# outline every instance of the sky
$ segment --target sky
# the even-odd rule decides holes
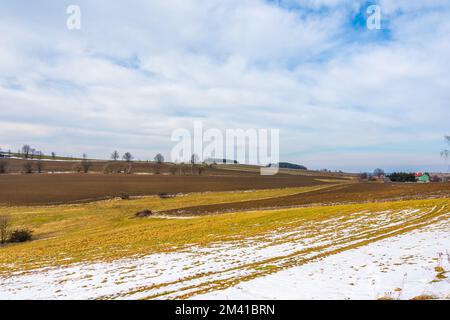
[[[77,156],[86,153],[89,157],[106,158],[116,149],[122,153],[129,151],[138,159],[151,159],[160,151],[168,158],[174,144],[170,139],[172,132],[180,128],[192,129],[195,120],[201,120],[205,128],[232,129],[280,129],[280,160],[303,164],[310,168],[361,172],[380,167],[387,171],[447,171],[448,163],[440,157],[440,151],[447,147],[443,136],[450,134],[450,2],[442,0],[352,1],[324,0],[221,0],[136,0],[120,1],[90,0],[50,1],[0,0],[0,148],[15,150],[27,143],[46,153]],[[381,30],[370,30],[366,27],[367,7],[374,4],[381,7]],[[66,25],[68,5],[78,5],[81,9],[81,30],[69,30]]]

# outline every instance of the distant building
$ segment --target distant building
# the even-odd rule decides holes
[[[428,173],[417,173],[416,176],[417,182],[422,183],[429,183],[431,181],[430,176]]]

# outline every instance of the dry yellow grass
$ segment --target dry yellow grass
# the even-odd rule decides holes
[[[186,245],[205,245],[218,241],[229,241],[262,235],[282,227],[294,227],[335,216],[342,218],[349,214],[366,210],[378,211],[391,210],[401,210],[405,208],[425,208],[448,205],[448,199],[414,201],[323,207],[233,213],[216,216],[206,216],[187,219],[167,219],[161,218],[133,219],[134,213],[143,209],[164,210],[204,203],[217,203],[221,201],[243,201],[251,198],[276,196],[307,191],[312,188],[298,188],[294,189],[267,190],[263,191],[196,194],[170,199],[161,199],[157,197],[148,197],[131,201],[113,200],[81,205],[71,205],[47,207],[27,207],[3,208],[0,212],[12,215],[14,226],[26,226],[34,230],[37,240],[27,243],[0,248],[0,274],[6,274],[10,272],[48,266],[65,265],[73,262],[114,259],[157,252],[170,251]]]

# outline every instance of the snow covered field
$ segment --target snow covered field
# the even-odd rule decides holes
[[[311,299],[410,299],[419,297],[430,298],[450,299],[450,278],[450,273],[444,274],[441,269],[450,272],[450,224],[446,222],[409,233],[370,244],[360,248],[347,251],[298,267],[292,268],[247,282],[242,283],[234,287],[224,290],[197,296],[194,299]]]
[[[113,261],[81,263],[63,267],[14,272],[0,277],[0,299],[168,299],[181,298],[214,299],[362,299],[395,298],[407,299],[422,295],[446,298],[450,293],[450,283],[445,272],[450,271],[450,214],[446,205],[395,211],[370,212],[366,210],[352,214],[339,214],[328,219],[306,222],[291,228],[290,224],[264,235],[243,240],[216,243],[207,247],[189,246],[175,252],[152,254],[142,257],[132,257]]]

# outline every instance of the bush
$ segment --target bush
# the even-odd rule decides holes
[[[165,192],[160,193],[158,194],[161,199],[163,199],[174,198],[175,196],[176,195],[171,195]]]
[[[391,180],[393,182],[416,182],[416,178],[414,173],[395,172],[388,176]]]
[[[29,229],[17,229],[12,232],[9,239],[9,242],[14,243],[20,243],[28,241],[30,241],[32,238],[33,231],[32,231]]]
[[[150,210],[144,210],[140,212],[137,212],[135,215],[136,218],[144,218],[152,216],[154,213]]]
[[[125,193],[121,193],[120,196],[120,198],[123,200],[128,200],[130,199],[130,195],[129,194],[124,192]]]

